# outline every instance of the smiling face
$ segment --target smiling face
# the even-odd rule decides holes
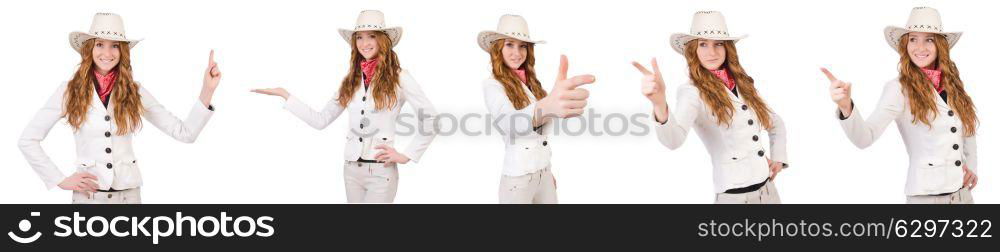
[[[379,49],[378,42],[376,36],[377,36],[375,31],[362,31],[354,33],[355,39],[355,45],[361,55],[367,60],[369,60],[377,56]]]
[[[937,38],[934,34],[921,32],[912,32],[905,35],[907,42],[906,50],[910,58],[912,63],[921,68],[932,67],[937,59],[937,50],[935,45],[935,41]]]
[[[529,43],[513,39],[505,39],[496,42],[503,42],[503,47],[501,51],[505,65],[509,68],[513,70],[519,69],[523,64],[526,60],[528,52]]]
[[[94,63],[98,72],[102,74],[106,74],[116,67],[119,63],[121,54],[120,46],[126,46],[124,42],[113,41],[101,39],[95,39],[95,43],[92,52]]]
[[[724,41],[701,39],[692,42],[697,43],[697,53],[698,59],[701,64],[701,66],[709,70],[717,70],[725,63],[726,55],[726,51]]]

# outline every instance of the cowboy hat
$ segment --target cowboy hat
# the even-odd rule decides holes
[[[888,26],[884,29],[885,39],[891,48],[896,52],[901,37],[906,34],[912,32],[921,32],[939,34],[945,37],[949,45],[949,48],[953,47],[958,41],[963,32],[945,32],[943,29],[940,14],[936,9],[928,7],[915,7],[912,10],[905,27]]]
[[[485,30],[478,34],[477,39],[479,46],[485,51],[489,52],[491,46],[493,42],[499,39],[504,39],[509,38],[533,44],[545,44],[544,40],[531,40],[526,20],[522,16],[507,14],[501,17],[495,31]]]
[[[401,37],[402,31],[402,27],[385,27],[384,15],[381,11],[375,10],[365,10],[360,13],[357,19],[354,29],[338,29],[340,34],[346,42],[351,43],[353,34],[356,32],[367,31],[381,31],[387,34],[391,42],[393,47],[397,45]]]
[[[690,34],[678,33],[671,34],[669,43],[674,50],[680,54],[684,54],[685,45],[692,40],[700,39],[719,40],[727,40],[735,42],[739,40],[747,37],[747,35],[735,36],[730,35],[724,18],[720,11],[697,11],[694,15],[690,30]]]
[[[127,42],[130,48],[134,47],[142,39],[130,40],[126,38],[122,19],[118,14],[112,13],[95,13],[89,32],[71,32],[69,35],[69,41],[72,48],[78,52],[82,49],[83,45],[87,40],[96,38],[99,39]]]

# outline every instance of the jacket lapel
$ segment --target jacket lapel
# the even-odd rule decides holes
[[[948,103],[943,99],[939,93],[935,93],[934,96],[935,96],[935,100],[938,105],[939,106],[948,109],[950,109],[950,107]]]
[[[107,108],[104,107],[103,103],[100,98],[98,91],[91,84],[91,89],[93,94],[92,97],[91,106],[99,111],[107,111]],[[110,107],[110,103],[109,101],[109,105]]]
[[[723,87],[731,101],[737,104],[742,104],[742,100],[735,94],[731,90],[724,86],[725,87]]]

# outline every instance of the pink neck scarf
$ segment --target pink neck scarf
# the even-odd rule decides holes
[[[943,90],[943,86],[940,85],[942,73],[942,71],[937,69],[921,68],[921,69],[925,75],[933,84],[937,92],[939,93]]]
[[[377,57],[367,60],[363,60],[361,61],[361,65],[362,71],[364,75],[364,85],[367,87],[369,84],[376,68],[377,67],[379,62]]]
[[[98,93],[100,98],[102,102],[107,103],[110,94],[112,90],[117,77],[117,72],[115,68],[106,75],[101,75],[95,68],[94,74],[98,82]]]
[[[727,88],[731,90],[735,88],[735,82],[732,77],[730,77],[727,69],[722,69],[718,70],[710,70],[713,74],[723,81],[727,87]]]
[[[522,83],[527,83],[526,74],[525,70],[523,69],[516,69],[514,71],[517,76]]]

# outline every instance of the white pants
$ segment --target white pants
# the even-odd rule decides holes
[[[388,166],[383,163],[366,163],[351,161],[345,161],[344,172],[345,187],[347,196],[348,203],[392,203],[396,194],[398,183],[398,171],[395,164],[389,165]]]
[[[780,204],[781,202],[773,181],[769,181],[763,186],[755,191],[751,192],[736,194],[720,193],[716,194],[715,203],[718,204]]]
[[[501,179],[499,191],[499,199],[501,204],[557,204],[557,200],[555,180],[549,168],[545,168],[536,172],[514,177],[503,175]]]
[[[973,204],[974,202],[970,192],[968,188],[964,187],[958,191],[947,195],[933,196],[926,195],[916,196],[907,196],[907,204]]]
[[[141,195],[139,187],[126,190],[114,192],[81,192],[75,191],[73,192],[72,201],[73,204],[141,204]]]

